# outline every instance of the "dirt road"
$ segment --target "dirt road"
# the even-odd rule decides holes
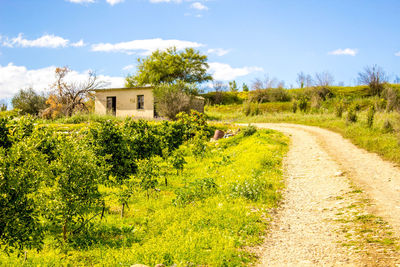
[[[400,234],[400,170],[390,163],[384,161],[376,155],[358,148],[337,134],[330,131],[314,127],[290,124],[253,124],[261,128],[268,128],[280,131],[291,137],[291,148],[285,161],[286,187],[284,202],[279,210],[264,244],[259,248],[260,266],[341,266],[345,265],[354,266],[398,266],[400,257],[394,245]]]

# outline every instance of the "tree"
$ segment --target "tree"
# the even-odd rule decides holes
[[[14,108],[21,110],[21,114],[25,114],[38,115],[40,111],[46,108],[46,98],[43,94],[41,95],[36,93],[32,88],[27,88],[29,89],[20,89],[20,90],[12,99],[12,104]]]
[[[249,88],[247,84],[245,83],[243,83],[242,87],[244,92],[248,92],[249,90]]]
[[[270,78],[267,74],[264,78],[264,81],[258,78],[255,79],[252,85],[252,89],[255,90],[266,89],[273,88],[282,87],[284,86],[284,82],[282,81],[279,82],[276,78]]]
[[[76,111],[87,111],[86,102],[90,96],[90,93],[94,90],[104,85],[104,82],[98,80],[97,76],[93,71],[89,71],[87,80],[80,82],[66,82],[66,76],[72,71],[67,67],[60,68],[56,68],[55,72],[56,80],[52,87],[52,93],[46,103],[51,106],[46,109],[43,115],[45,117],[50,117],[54,118],[61,114],[66,116],[70,116]]]
[[[103,158],[97,157],[86,143],[73,136],[67,137],[60,136],[58,139],[58,145],[56,151],[57,156],[55,160],[51,162],[50,168],[54,176],[52,180],[54,184],[53,190],[50,190],[50,199],[53,206],[50,205],[45,214],[53,223],[57,223],[62,231],[64,241],[68,240],[68,233],[76,233],[82,229],[90,220],[87,216],[89,213],[101,209],[103,203],[98,188],[99,183],[105,179],[106,173],[106,165]]]
[[[12,251],[14,248],[20,251],[25,248],[41,248],[43,236],[41,221],[37,207],[38,198],[36,193],[42,180],[49,176],[45,157],[36,151],[33,144],[28,144],[25,142],[20,142],[7,149],[0,147],[0,232],[0,241],[1,247],[7,251]]]
[[[372,65],[374,66],[369,66],[365,67],[364,72],[360,72],[358,75],[358,80],[360,84],[365,84],[369,86],[371,95],[376,95],[380,96],[382,92],[384,89],[384,84],[388,82],[388,78],[384,70],[380,67],[376,65]]]
[[[229,83],[229,88],[231,92],[236,92],[238,91],[238,87],[236,81],[234,80],[230,82]]]
[[[162,84],[172,84],[178,82],[178,81],[188,83],[201,83],[207,81],[211,81],[212,79],[211,75],[207,74],[208,67],[206,55],[201,55],[200,52],[188,47],[182,52],[177,51],[176,47],[169,48],[165,51],[157,50],[147,57],[139,59],[136,75],[126,77],[126,87],[131,87],[149,85],[156,86]]]
[[[156,109],[159,114],[173,120],[175,120],[177,113],[184,112],[189,113],[192,107],[195,96],[191,92],[195,89],[191,86],[181,81],[175,84],[163,84],[158,86],[154,88],[154,94],[156,99]]]
[[[315,76],[315,85],[318,86],[324,86],[322,87],[331,86],[334,82],[334,78],[332,74],[327,71],[323,71],[325,72],[316,73]]]

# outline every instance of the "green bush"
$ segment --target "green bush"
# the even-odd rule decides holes
[[[295,113],[297,112],[298,104],[296,101],[293,101],[292,106],[292,112]]]
[[[353,122],[353,123],[357,121],[357,116],[356,107],[353,105],[351,105],[348,110],[347,112],[347,116],[346,118],[348,122]]]
[[[257,128],[255,126],[251,125],[248,126],[242,129],[243,136],[247,137],[252,135],[256,133],[257,132]]]
[[[369,128],[372,128],[374,120],[375,112],[375,107],[372,105],[371,105],[368,111],[367,116],[367,124]]]
[[[249,101],[255,103],[278,102],[288,102],[292,99],[291,98],[288,92],[288,91],[282,88],[271,88],[269,89],[260,89],[252,91],[249,94]]]
[[[200,95],[205,98],[207,103],[210,105],[226,105],[237,104],[241,104],[243,103],[243,99],[239,97],[237,93],[233,92],[210,92],[208,93]]]
[[[301,96],[298,100],[298,106],[300,110],[300,111],[305,112],[307,109],[308,105],[308,101],[307,97],[303,96]]]
[[[340,99],[335,105],[335,113],[336,117],[341,118],[344,110],[344,104],[342,99]]]

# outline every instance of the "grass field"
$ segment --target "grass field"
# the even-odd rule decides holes
[[[357,115],[357,122],[351,123],[346,120],[346,113],[343,114],[342,118],[338,118],[335,114],[326,110],[319,113],[265,112],[256,116],[245,116],[242,111],[242,106],[237,105],[235,106],[216,106],[214,107],[208,106],[206,110],[207,115],[212,119],[217,120],[242,123],[281,122],[302,124],[307,125],[318,126],[338,132],[360,147],[380,155],[384,158],[400,165],[400,150],[398,129],[400,129],[400,116],[398,112],[377,112],[374,119],[374,124],[370,129],[367,125],[367,111],[360,111]],[[392,125],[393,129],[384,128],[387,121]],[[276,103],[266,103],[262,105],[276,106]]]
[[[87,234],[69,243],[63,244],[50,237],[45,238],[43,251],[27,251],[26,256],[0,254],[0,265],[15,266],[128,266],[141,263],[151,266],[162,263],[168,266],[175,264],[179,266],[237,266],[256,261],[255,257],[245,250],[245,246],[253,246],[259,244],[267,226],[262,218],[268,215],[268,210],[278,204],[282,187],[282,159],[288,149],[288,139],[276,131],[260,130],[250,136],[246,136],[243,132],[237,136],[210,144],[200,159],[194,156],[190,145],[182,146],[187,164],[182,173],[168,172],[159,182],[159,192],[152,192],[148,198],[144,192],[139,190],[130,201],[122,219],[121,214],[121,207],[114,191],[118,189],[101,186],[100,191],[105,196],[106,206],[106,213],[103,219],[98,216],[91,221]],[[164,178],[168,178],[168,185],[164,186]]]

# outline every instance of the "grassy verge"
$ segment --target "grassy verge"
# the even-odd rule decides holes
[[[351,123],[346,120],[346,114],[341,118],[336,117],[334,114],[329,112],[312,114],[299,112],[295,113],[288,112],[274,113],[263,113],[260,115],[247,117],[243,115],[242,110],[239,106],[235,109],[229,109],[229,107],[220,108],[218,107],[207,107],[206,111],[210,118],[217,120],[223,120],[231,122],[252,123],[266,123],[271,122],[275,123],[279,122],[292,123],[317,126],[332,130],[339,133],[352,142],[360,147],[365,149],[371,152],[375,152],[384,158],[400,165],[400,149],[398,132],[400,128],[400,115],[396,112],[377,112],[375,116],[374,123],[370,129],[367,125],[367,111],[357,113],[357,122]],[[394,129],[388,129],[384,124],[389,121]]]
[[[104,218],[95,217],[88,227],[87,234],[67,245],[61,246],[54,240],[47,238],[42,252],[28,251],[26,259],[15,254],[0,254],[0,265],[43,265],[47,266],[76,265],[128,266],[141,263],[151,266],[162,263],[168,266],[175,264],[179,266],[236,266],[253,262],[256,258],[242,248],[260,243],[266,226],[262,219],[271,207],[275,207],[280,198],[280,191],[283,186],[281,166],[283,156],[287,151],[288,139],[279,133],[261,129],[251,136],[239,135],[210,144],[202,158],[193,155],[190,145],[183,147],[187,164],[181,174],[168,172],[168,186],[164,186],[164,178],[159,181],[158,192],[153,192],[149,198],[140,190],[130,201],[123,218],[120,216],[121,208],[114,188],[101,187],[102,194],[106,195],[106,213]]]

